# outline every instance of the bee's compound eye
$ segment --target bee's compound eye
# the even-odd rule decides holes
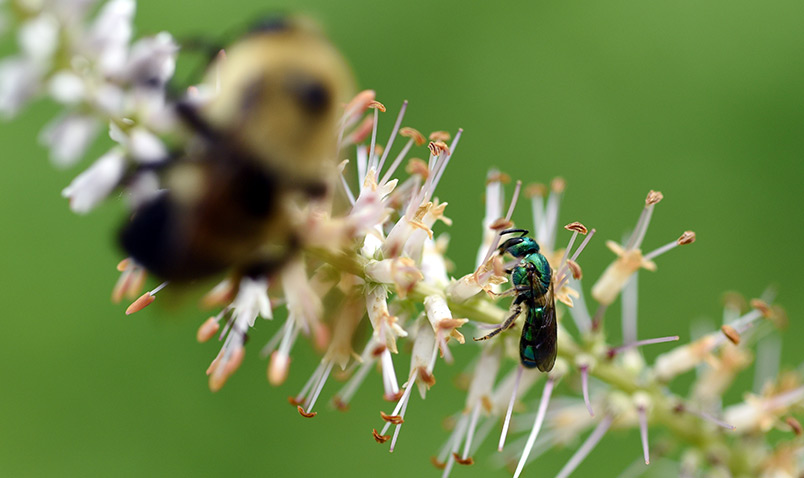
[[[294,84],[292,89],[301,107],[307,112],[315,115],[320,114],[327,110],[331,101],[329,92],[322,84],[316,81],[301,81]]]

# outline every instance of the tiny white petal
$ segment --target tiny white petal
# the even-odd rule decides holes
[[[18,33],[18,42],[23,53],[28,57],[39,64],[48,64],[52,56],[58,45],[59,35],[59,25],[57,20],[50,14],[44,13],[35,18],[26,22],[20,26]]]
[[[91,210],[106,197],[116,186],[120,180],[125,170],[125,159],[121,151],[116,149],[109,152],[100,158],[88,169],[75,178],[62,192],[62,196],[70,199],[70,206],[73,211],[79,214],[85,214]]]
[[[70,114],[61,117],[47,125],[40,136],[40,141],[49,147],[51,160],[56,166],[63,167],[71,166],[82,157],[97,134],[99,125],[97,120],[90,116],[75,114]]]
[[[34,96],[39,88],[40,79],[39,70],[32,62],[21,58],[10,58],[0,62],[0,115],[7,117],[12,117],[20,110],[22,106]]]
[[[53,75],[49,83],[49,91],[51,96],[57,101],[66,104],[73,104],[77,103],[83,99],[85,94],[85,86],[83,80],[77,75],[68,71],[61,71]]]
[[[116,76],[122,74],[126,64],[128,52],[127,53],[128,44],[132,35],[132,21],[135,9],[135,2],[131,0],[112,0],[101,8],[93,26],[90,38],[90,44],[98,51],[98,63],[101,71],[108,75]]]
[[[161,161],[167,158],[168,154],[167,149],[159,138],[155,135],[143,128],[135,128],[130,131],[129,142],[130,151],[134,159],[142,163],[153,163]]]

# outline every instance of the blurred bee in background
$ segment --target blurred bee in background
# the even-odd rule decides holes
[[[233,268],[236,274],[258,276],[277,270],[299,248],[299,237],[292,224],[291,205],[327,195],[336,172],[339,109],[353,91],[352,75],[344,59],[311,22],[296,17],[269,20],[229,48],[209,66],[207,83],[218,87],[207,101],[182,100],[176,104],[176,114],[192,134],[182,153],[159,169],[162,191],[136,209],[120,232],[120,243],[134,261],[163,279],[185,281],[206,277]]]

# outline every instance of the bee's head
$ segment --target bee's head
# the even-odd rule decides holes
[[[509,238],[500,245],[498,249],[499,253],[508,253],[517,258],[522,258],[530,254],[539,252],[540,248],[537,242],[529,237],[526,236],[520,237]]]
[[[316,27],[304,19],[281,18],[263,22],[262,27],[257,29],[226,51],[226,55],[212,65],[210,82],[219,84],[218,94],[205,109],[204,113],[211,124],[217,129],[232,136],[261,160],[270,162],[273,168],[291,168],[289,172],[308,176],[321,174],[322,161],[336,157],[336,133],[339,105],[348,100],[353,88],[352,75],[340,53],[327,41]]]

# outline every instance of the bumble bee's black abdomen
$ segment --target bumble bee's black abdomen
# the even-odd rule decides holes
[[[168,280],[189,280],[210,275],[224,270],[227,265],[206,257],[202,258],[192,257],[192,252],[187,246],[187,241],[181,234],[177,225],[181,220],[173,203],[169,193],[163,193],[137,210],[129,222],[121,228],[119,239],[121,246],[135,262],[161,278]]]

